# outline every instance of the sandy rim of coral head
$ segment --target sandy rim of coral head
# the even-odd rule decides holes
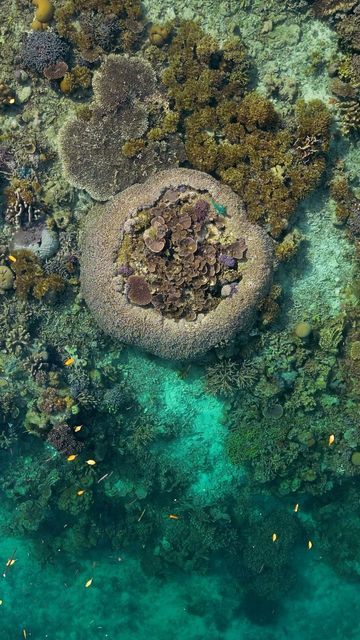
[[[259,304],[268,292],[272,280],[273,260],[272,242],[264,231],[247,220],[242,201],[231,189],[205,173],[187,169],[174,169],[160,172],[141,184],[134,184],[103,205],[96,206],[86,220],[81,239],[81,287],[83,295],[99,326],[109,335],[131,345],[135,345],[161,357],[177,360],[196,359],[223,340],[232,339],[236,333],[249,329],[255,317]],[[184,320],[177,321],[163,317],[155,308],[145,308],[132,305],[120,291],[117,281],[115,260],[119,251],[125,221],[141,208],[152,206],[164,191],[170,188],[176,189],[182,185],[209,193],[212,198],[226,208],[227,219],[231,230],[245,238],[247,246],[247,259],[242,279],[233,295],[221,301],[215,309],[191,322]]]

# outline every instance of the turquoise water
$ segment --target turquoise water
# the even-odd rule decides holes
[[[11,1],[1,26],[0,121],[0,640],[29,639],[219,640],[360,639],[359,578],[360,574],[359,519],[360,428],[359,415],[360,336],[358,261],[359,254],[358,45],[355,38],[359,3],[325,1],[220,2],[189,0],[138,4],[112,0],[19,2]],[[97,242],[106,259],[95,266],[102,275],[108,254],[122,266],[119,245],[114,252],[106,217],[116,193],[140,181],[137,193],[150,198],[148,177],[175,166],[201,170],[220,181],[215,195],[220,222],[212,234],[232,219],[233,209],[223,203],[226,182],[237,194],[236,205],[264,234],[274,250],[272,286],[257,300],[251,322],[193,360],[160,359],[156,340],[148,353],[135,346],[144,325],[128,322],[119,340],[107,335],[118,311],[111,301],[95,315],[105,334],[92,316],[100,275],[89,291],[80,285],[88,264],[83,239],[94,204],[106,202],[98,215]],[[152,281],[140,259],[144,255],[141,243],[133,249],[132,261]],[[246,258],[236,258],[239,291],[251,250]],[[120,277],[111,296],[127,295]],[[228,299],[212,288],[215,301],[224,307]],[[135,55],[138,72],[123,62]],[[313,105],[310,118],[301,100]]]

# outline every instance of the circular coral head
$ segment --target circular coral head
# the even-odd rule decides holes
[[[178,360],[196,359],[221,342],[230,340],[238,333],[248,330],[255,318],[259,303],[267,295],[272,279],[273,257],[271,241],[263,230],[247,220],[241,200],[231,189],[204,173],[186,169],[175,169],[160,172],[142,184],[136,184],[117,195],[105,204],[95,207],[87,221],[82,237],[81,282],[83,295],[99,326],[107,333],[123,342],[137,346],[162,357]]]

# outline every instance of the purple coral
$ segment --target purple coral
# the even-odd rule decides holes
[[[60,61],[66,61],[69,56],[69,47],[55,32],[48,30],[43,31],[33,30],[25,36],[20,53],[20,66],[33,72],[43,73],[46,68],[55,64]]]
[[[134,271],[132,267],[131,267],[127,264],[122,264],[118,269],[118,274],[124,276],[124,277],[128,277],[134,273]]]
[[[16,165],[14,157],[6,147],[0,146],[0,173],[4,174],[9,175],[15,170]]]
[[[230,256],[224,254],[220,254],[219,257],[219,262],[225,266],[229,268],[234,268],[236,265],[236,259]]]

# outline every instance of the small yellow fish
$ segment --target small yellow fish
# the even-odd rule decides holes
[[[64,362],[64,366],[68,366],[72,365],[75,361],[76,360],[72,357],[68,357]]]
[[[70,462],[75,460],[77,458],[77,454],[72,454],[67,457],[67,461],[71,461]]]
[[[179,516],[178,516],[174,514],[169,514],[169,519],[171,519],[175,520],[179,519]]]
[[[313,546],[313,544],[311,540],[308,541],[308,545],[307,545],[309,550],[311,550]]]
[[[96,465],[96,461],[92,459],[88,459],[87,461],[86,459],[86,463],[91,466],[92,466]]]
[[[12,255],[9,255],[8,258],[11,262],[16,262],[17,259]]]
[[[85,588],[89,588],[91,585],[93,581],[93,578],[90,578],[85,584]]]
[[[26,640],[27,636],[27,634],[26,629],[24,629],[22,630],[23,638]]]
[[[334,433],[333,435],[332,433],[329,437],[329,441],[328,442],[329,446],[330,446],[334,443],[335,439]]]
[[[82,429],[82,425],[79,425],[74,427],[74,432],[78,432]]]
[[[294,512],[297,513],[299,509],[299,503],[296,503],[294,507]]]
[[[10,567],[14,565],[16,561],[17,560],[13,558],[9,558],[11,559],[7,560],[6,565],[8,567]]]
[[[272,540],[274,543],[277,539],[277,535],[278,534],[274,533],[272,535]]]
[[[78,496],[82,496],[85,492],[85,490],[78,490],[77,493]]]

